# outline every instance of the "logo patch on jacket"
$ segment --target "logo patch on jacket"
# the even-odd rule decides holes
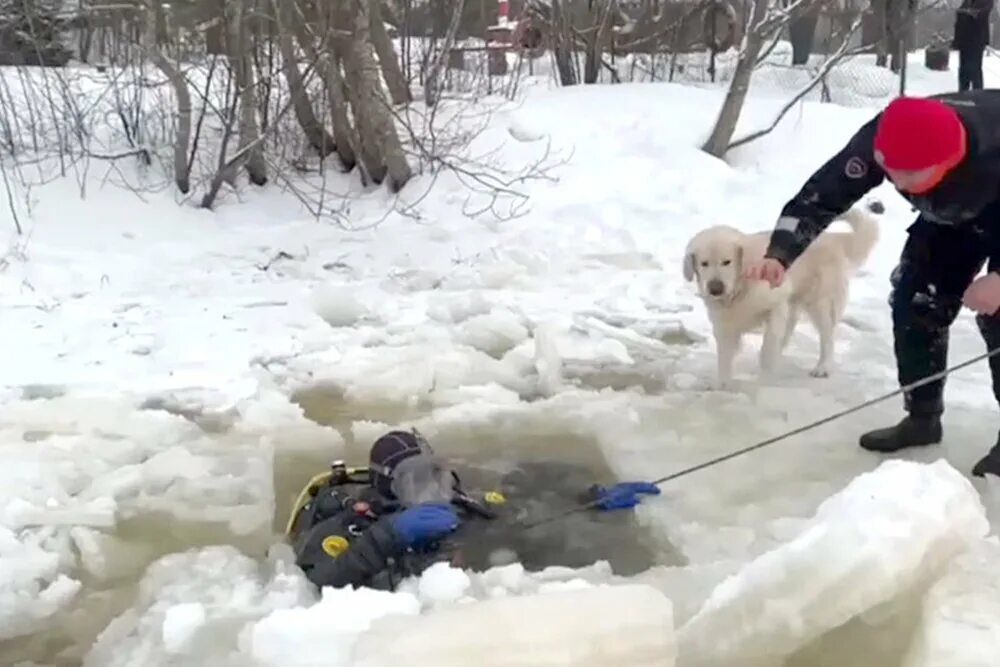
[[[845,166],[845,173],[848,178],[855,179],[863,178],[868,172],[868,167],[864,160],[856,156],[854,156],[848,160]]]

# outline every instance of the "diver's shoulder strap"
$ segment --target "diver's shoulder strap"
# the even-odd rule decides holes
[[[344,484],[369,484],[371,480],[371,471],[366,467],[350,467],[338,469],[336,472],[332,469],[316,475],[309,479],[298,495],[289,515],[285,530],[286,536],[290,536],[295,525],[296,520],[307,503],[318,494],[323,487],[328,485],[337,486]]]

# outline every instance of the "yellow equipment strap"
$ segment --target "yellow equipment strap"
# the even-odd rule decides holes
[[[333,472],[328,470],[312,477],[300,491],[290,513],[285,529],[285,536],[289,538],[296,518],[310,498],[312,490],[319,487],[328,482]],[[368,468],[347,468],[346,471],[349,476],[361,473],[368,473]]]

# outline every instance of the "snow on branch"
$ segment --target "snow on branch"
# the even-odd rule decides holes
[[[863,18],[860,14],[852,24],[837,50],[826,59],[809,82],[798,91],[782,108],[770,124],[765,128],[753,132],[729,143],[726,150],[728,151],[750,143],[772,132],[788,112],[821,82],[822,82],[832,69],[847,58],[867,50],[866,48],[854,49],[849,49],[850,40],[860,27]]]

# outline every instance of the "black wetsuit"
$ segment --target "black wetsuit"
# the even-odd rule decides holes
[[[651,566],[657,549],[637,526],[632,512],[581,512],[527,531],[523,526],[526,521],[555,514],[593,500],[591,473],[584,468],[556,462],[520,464],[511,469],[463,466],[462,483],[497,491],[462,495],[455,503],[462,525],[445,539],[418,550],[405,548],[392,526],[392,517],[403,508],[374,490],[364,472],[339,480],[332,478],[317,488],[314,496],[298,512],[289,534],[298,565],[316,586],[363,586],[391,590],[404,577],[418,574],[440,560],[479,571],[518,560],[530,571],[554,565],[581,567],[607,559],[620,574],[634,574]]]

